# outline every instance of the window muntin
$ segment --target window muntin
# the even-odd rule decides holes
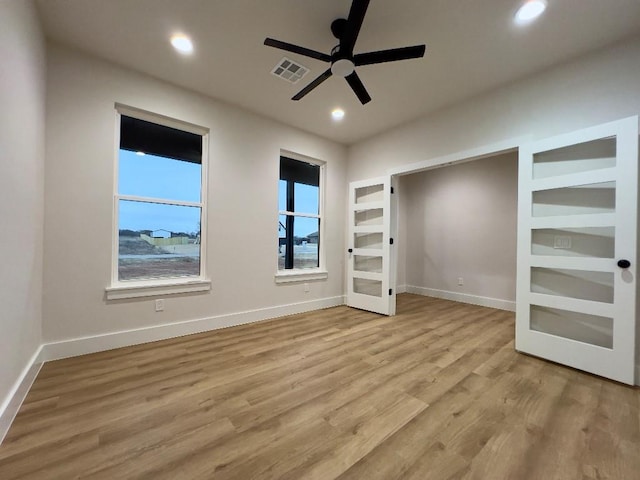
[[[279,207],[278,271],[320,268],[321,198],[321,165],[301,161],[282,156],[280,160]]]
[[[116,257],[114,261],[113,282],[134,282],[152,285],[160,281],[187,279],[202,279],[204,275],[201,251],[202,245],[202,228],[204,212],[204,194],[203,135],[120,114],[120,142],[118,152],[118,169],[115,202],[117,224],[115,233]]]

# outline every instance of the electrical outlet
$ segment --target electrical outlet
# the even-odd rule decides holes
[[[304,292],[307,293],[310,291],[310,287],[309,283],[305,283],[304,286]]]
[[[464,282],[463,277],[458,277],[458,286],[463,286],[464,284]]]
[[[160,312],[164,311],[164,299],[156,299],[155,302],[155,310],[156,312]]]

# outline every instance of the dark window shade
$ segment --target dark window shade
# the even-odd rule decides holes
[[[319,166],[296,160],[285,157],[281,157],[280,162],[280,179],[283,180],[313,186],[319,186],[320,170]]]
[[[146,121],[122,115],[121,118],[120,149],[136,152],[140,151],[148,154],[201,164],[202,160],[202,136]]]

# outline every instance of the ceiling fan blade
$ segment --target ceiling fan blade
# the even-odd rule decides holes
[[[352,53],[369,4],[369,0],[353,0],[349,14],[344,34],[340,41],[341,51],[350,54]]]
[[[331,61],[331,56],[320,52],[277,40],[270,38],[265,38],[264,45],[295,53],[320,60],[327,62]]]
[[[358,66],[375,64],[409,59],[420,58],[424,56],[426,49],[426,45],[417,45],[415,46],[405,47],[393,49],[371,52],[354,55],[354,64]]]
[[[329,68],[294,96],[292,99],[296,101],[302,98],[331,76],[332,74],[331,69]]]
[[[371,101],[371,98],[359,77],[355,71],[353,73],[345,77],[348,83],[358,98],[363,105]]]

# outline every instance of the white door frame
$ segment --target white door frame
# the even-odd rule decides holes
[[[397,192],[398,179],[399,177],[442,167],[449,166],[492,157],[511,152],[517,152],[520,145],[530,141],[533,136],[527,135],[509,139],[491,144],[430,159],[423,161],[401,166],[391,168],[386,172],[391,178],[391,183]],[[398,225],[397,217],[399,205],[396,197],[394,197],[390,211],[391,217],[391,234],[392,238],[396,239],[396,244],[399,244]],[[391,267],[390,271],[391,279],[391,284],[395,290],[397,287],[397,248],[391,249]]]
[[[441,167],[487,158],[506,153],[517,151],[520,145],[531,140],[531,135],[513,138],[463,151],[410,164],[389,169],[383,177],[388,176],[390,184],[397,190],[398,177]],[[390,315],[395,315],[395,295],[397,288],[397,248],[391,248],[389,256],[389,285],[394,292],[392,305],[390,309]],[[395,244],[398,245],[398,204],[395,194],[392,198],[390,213],[390,236],[395,239]],[[345,276],[347,283],[349,280],[349,274],[345,270]],[[349,265],[349,257],[345,260]],[[345,250],[351,247],[347,246]],[[348,243],[352,240],[348,239]]]

